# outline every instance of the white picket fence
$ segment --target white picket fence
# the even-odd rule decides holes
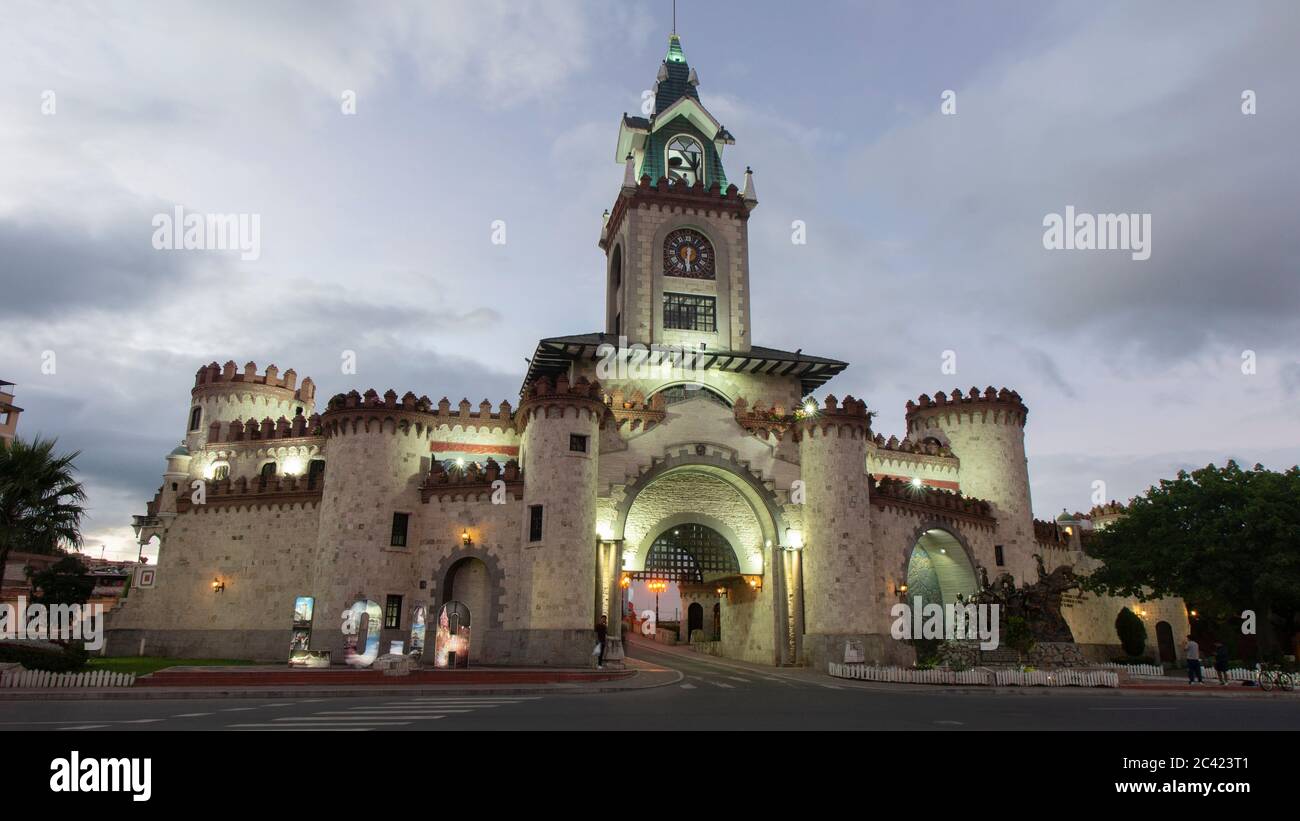
[[[59,688],[128,687],[134,684],[136,674],[104,671],[95,671],[76,673],[54,673],[47,671],[21,669],[16,671],[9,671],[0,675],[0,688]]]
[[[965,685],[988,686],[1055,686],[1118,687],[1119,682],[1117,673],[1107,670],[1082,670],[1022,671],[980,669],[957,671],[937,668],[920,670],[897,667],[870,666],[861,664],[840,664],[832,662],[829,666],[829,674],[834,677],[867,681],[891,683]]]
[[[1124,673],[1134,677],[1165,677],[1165,671],[1161,665],[1151,664],[1121,664],[1112,662],[1100,664],[1098,666]]]
[[[1166,672],[1161,665],[1139,664],[1130,665],[1111,663],[1097,665],[1136,677],[1143,678],[1166,678]],[[1253,681],[1255,677],[1255,671],[1247,668],[1233,668],[1225,672],[1229,681]],[[1212,668],[1212,663],[1208,666],[1203,666],[1202,673],[1206,681],[1217,680],[1217,674]],[[1186,670],[1179,671],[1179,677],[1185,677]]]
[[[1060,669],[1037,671],[995,670],[992,675],[992,682],[997,686],[1048,686],[1119,687],[1119,678],[1117,673],[1107,670],[1084,670]]]

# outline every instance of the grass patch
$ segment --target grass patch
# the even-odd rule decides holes
[[[135,656],[137,657],[96,657],[89,660],[85,669],[93,671],[101,670],[140,675],[149,674],[172,666],[241,666],[258,664],[254,661],[233,659],[195,659]]]

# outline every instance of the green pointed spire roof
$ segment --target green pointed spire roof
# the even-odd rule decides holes
[[[679,36],[674,32],[669,39],[669,46],[665,61],[671,63],[685,63],[686,59],[682,50]]]

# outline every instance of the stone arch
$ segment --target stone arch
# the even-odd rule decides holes
[[[640,474],[630,483],[625,486],[624,496],[616,510],[613,525],[613,538],[622,540],[628,514],[636,498],[644,489],[667,473],[684,468],[711,469],[712,473],[733,483],[739,490],[741,486],[747,489],[743,493],[757,501],[770,519],[773,530],[770,534],[765,532],[765,537],[772,539],[774,544],[779,543],[779,536],[789,527],[780,502],[774,491],[767,487],[761,480],[735,460],[711,454],[700,454],[678,453],[655,461],[651,467]]]
[[[978,566],[969,542],[962,533],[943,520],[929,519],[921,522],[914,530],[903,550],[899,579],[908,580],[913,570],[913,558],[920,549],[935,567],[942,603],[953,603],[958,593],[969,595],[978,590]],[[915,591],[909,589],[908,599]]]
[[[503,627],[504,596],[504,573],[497,558],[493,554],[477,549],[460,549],[447,554],[435,570],[432,581],[433,589],[431,594],[434,604],[429,612],[436,612],[438,607],[450,600],[447,593],[455,571],[462,562],[469,559],[479,560],[486,567],[488,579],[488,594],[489,602],[486,612],[470,614],[477,624],[496,629]]]

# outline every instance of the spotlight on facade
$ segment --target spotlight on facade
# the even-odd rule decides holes
[[[816,402],[810,398],[804,401],[803,408],[805,414],[812,415],[816,413],[818,409]]]
[[[283,473],[290,475],[302,475],[305,465],[301,457],[295,455],[286,457],[283,463]]]
[[[462,530],[461,537],[462,544],[465,546],[469,546],[473,543],[469,532],[467,528]]]
[[[606,523],[599,523],[596,528],[596,532],[599,539],[606,542],[613,541],[613,534],[612,527]]]
[[[907,584],[903,583],[898,586],[897,590],[899,594],[906,594],[909,588]]]
[[[1197,610],[1194,609],[1189,612],[1189,614],[1191,618],[1195,618],[1199,615]]]
[[[923,485],[923,480],[919,477],[914,477],[911,481],[912,486],[915,488],[921,488]]]
[[[224,581],[220,577],[216,577],[211,584],[212,589],[214,593],[223,593],[226,586]]]
[[[802,549],[804,545],[804,541],[802,531],[794,528],[788,528],[786,531],[786,542],[788,547],[795,550]]]
[[[457,458],[455,461],[455,465],[459,468],[464,468],[465,464],[465,460],[462,458]]]

